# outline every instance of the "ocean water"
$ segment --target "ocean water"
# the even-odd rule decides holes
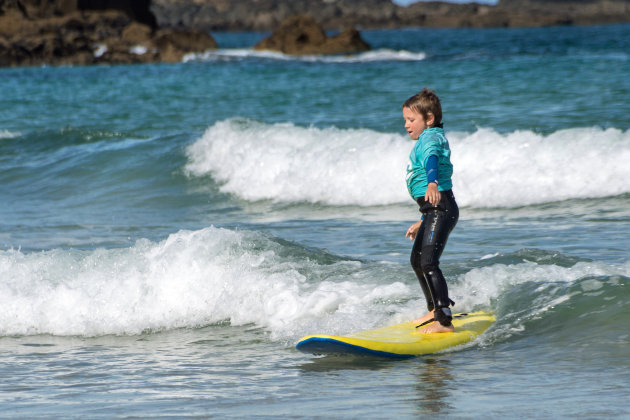
[[[221,50],[186,57],[181,64],[0,69],[0,376],[0,418],[290,417],[376,418],[627,417],[630,384],[630,25],[520,29],[417,29],[362,32],[374,50],[360,55],[298,58],[250,50],[265,33],[215,34]],[[443,102],[445,128],[453,151],[454,191],[462,213],[441,261],[457,311],[494,311],[498,321],[478,339],[461,348],[404,361],[352,356],[321,357],[297,352],[293,345],[305,334],[320,332],[339,334],[401,322],[422,315],[424,300],[408,261],[411,244],[403,234],[418,217],[417,205],[407,196],[403,172],[412,143],[405,135],[400,107],[404,100],[425,86],[435,88]]]

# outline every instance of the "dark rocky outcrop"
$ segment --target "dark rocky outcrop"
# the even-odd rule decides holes
[[[353,28],[348,28],[335,36],[329,37],[313,18],[307,15],[297,15],[286,19],[273,32],[270,37],[264,39],[253,48],[257,50],[269,50],[282,52],[286,54],[299,55],[326,54],[339,54],[366,51],[370,49],[369,45],[362,39],[358,31]]]
[[[134,0],[130,1],[126,0],[77,0],[77,5],[79,10],[119,10],[123,11],[135,21],[146,25],[153,29],[157,29],[157,21],[150,9],[151,0]],[[71,0],[63,0],[68,4]]]
[[[312,17],[327,30],[338,30],[349,27],[370,28],[434,27],[513,27],[576,24],[600,24],[630,22],[630,0],[500,0],[497,6],[474,3],[463,4],[434,1],[419,1],[406,7],[396,5],[390,0],[172,0],[154,0],[151,6],[161,26],[195,28],[200,30],[261,31],[272,31],[285,19],[293,15],[306,14]]]
[[[389,0],[88,0],[0,0],[0,66],[55,64],[128,63],[155,61],[179,61],[187,52],[199,52],[216,47],[214,40],[207,32],[211,30],[241,30],[272,31],[291,15],[308,14],[327,31],[347,28],[454,27],[516,27],[579,24],[602,24],[630,22],[630,0],[502,0],[495,6],[472,3],[462,4],[433,1],[419,1],[404,8]],[[337,37],[336,46],[328,39],[318,51],[329,53],[345,51],[344,45],[354,45],[352,51],[360,50],[358,32],[347,29]],[[270,48],[290,53],[309,54],[308,48],[300,44],[300,36],[285,39],[275,44],[258,48]]]
[[[180,61],[184,54],[191,52],[200,52],[217,47],[213,38],[205,32],[193,30],[159,29],[155,18],[149,8],[150,1],[96,0],[0,0],[0,66],[33,65],[50,64],[54,65],[68,64],[129,63],[165,61]]]
[[[572,24],[581,25],[609,24],[630,22],[630,0],[500,0],[497,8],[507,15],[508,26],[535,26],[568,25]]]
[[[306,14],[312,17],[326,29],[340,30],[358,25],[365,27],[387,27],[396,20],[396,11],[400,8],[389,0],[214,0],[154,0],[152,8],[161,25],[176,27],[192,27],[205,30],[230,31],[271,31],[280,25],[282,21],[292,16]]]

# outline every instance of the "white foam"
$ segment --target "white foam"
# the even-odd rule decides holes
[[[526,322],[545,317],[545,313],[570,301],[574,296],[585,292],[566,288],[569,284],[579,282],[582,290],[588,289],[595,281],[588,277],[610,277],[609,284],[615,285],[615,279],[619,276],[630,277],[630,261],[619,265],[596,262],[579,262],[569,268],[555,265],[540,265],[530,262],[509,265],[499,264],[472,270],[460,276],[453,285],[449,284],[449,294],[455,302],[457,311],[469,311],[475,309],[495,310],[503,294],[515,287],[528,283],[537,287],[532,295],[523,294],[522,290],[518,291],[519,299],[526,299],[527,303],[518,307],[506,307],[501,314],[502,318],[499,323],[490,333],[485,335],[482,343],[492,343],[498,339],[502,340],[525,329]]]
[[[142,55],[146,54],[149,50],[146,46],[142,45],[136,45],[132,47],[131,47],[129,51],[131,53],[137,55]]]
[[[106,44],[98,43],[93,45],[94,51],[93,49],[93,53],[94,57],[98,58],[104,55],[108,50],[108,48]]]
[[[242,60],[252,58],[273,60],[290,61],[320,62],[329,63],[356,63],[382,61],[420,61],[426,58],[425,52],[413,52],[402,50],[381,49],[365,52],[353,54],[335,55],[289,55],[278,52],[265,50],[259,51],[251,49],[219,49],[217,50],[211,50],[201,53],[194,53],[186,54],[183,58],[182,62],[200,61]]]
[[[142,240],[130,248],[92,251],[58,250],[27,254],[18,250],[0,251],[0,336],[43,334],[95,336],[110,334],[134,334],[183,327],[195,327],[228,320],[234,325],[256,324],[280,336],[292,335],[304,320],[325,320],[331,314],[337,314],[338,319],[371,311],[373,300],[408,294],[408,287],[398,282],[382,285],[366,280],[368,274],[358,261],[342,261],[332,264],[319,264],[308,259],[281,257],[282,246],[256,233],[211,228],[195,231],[181,231],[158,243]],[[303,272],[324,280],[318,283],[310,283]],[[362,316],[361,322],[373,322],[375,316]]]
[[[189,176],[211,176],[222,185],[221,190],[251,201],[268,200],[279,202],[316,202],[332,205],[385,205],[410,201],[404,179],[404,171],[413,143],[401,134],[383,133],[365,129],[348,129],[301,127],[290,124],[267,124],[238,118],[216,123],[207,129],[203,136],[187,148],[188,162],[185,169]],[[513,207],[567,199],[613,196],[630,192],[630,131],[594,128],[573,128],[542,135],[529,131],[519,131],[503,134],[490,129],[479,129],[473,133],[447,133],[453,153],[452,160],[455,168],[454,189],[459,205],[478,207]]]
[[[404,283],[399,280],[411,275],[409,267],[389,264],[384,271],[381,264],[342,260],[335,262],[317,262],[317,258],[304,258],[303,253],[253,232],[242,232],[210,227],[197,231],[180,231],[157,243],[142,239],[131,248],[89,251],[55,250],[28,254],[18,250],[0,251],[0,336],[45,334],[93,336],[112,334],[134,334],[178,328],[192,328],[228,320],[234,325],[254,324],[269,331],[274,339],[291,341],[316,330],[339,334],[408,320],[419,316],[424,306],[416,280]],[[449,282],[450,295],[457,303],[456,310],[491,309],[495,300],[511,287],[530,281],[543,287],[553,287],[553,283],[572,282],[587,276],[630,276],[630,263],[618,266],[595,263],[579,263],[571,267],[523,263],[512,265],[499,264],[472,270]],[[532,312],[541,313],[554,304],[559,304],[561,296],[545,300],[546,293],[532,305]]]
[[[518,131],[506,134],[501,134],[489,129],[481,129],[471,134],[454,134],[450,136],[456,174],[454,180],[454,186],[460,204],[475,206],[518,206],[576,198],[588,198],[612,196],[630,192],[630,164],[630,130],[624,132],[617,129],[577,128],[560,130],[545,136],[531,131]]]
[[[486,305],[493,299],[498,297],[509,288],[529,282],[539,284],[538,288],[554,287],[555,284],[562,283],[568,284],[587,276],[602,276],[625,275],[630,274],[630,264],[618,266],[599,263],[593,263],[579,262],[569,268],[555,265],[541,265],[531,262],[523,262],[523,263],[507,265],[503,264],[496,264],[486,267],[473,269],[459,277],[454,286],[449,288],[449,295],[460,305],[468,310],[479,305]],[[545,300],[543,308],[552,303]]]
[[[397,135],[377,133],[369,130],[355,130],[304,128],[288,124],[266,124],[244,120],[228,120],[211,126],[201,138],[187,149],[189,161],[185,168],[188,174],[197,176],[210,175],[223,184],[221,190],[252,201],[266,199],[284,202],[320,202],[336,205],[374,205],[396,203],[405,198],[406,190],[403,170],[406,164],[406,154],[412,143]]]
[[[21,133],[17,132],[12,132],[8,130],[0,130],[0,139],[6,139],[15,138],[21,136]]]

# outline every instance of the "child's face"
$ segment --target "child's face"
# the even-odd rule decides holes
[[[404,107],[403,110],[403,115],[405,123],[404,126],[409,135],[412,140],[417,140],[422,132],[426,129],[433,120],[433,116],[429,115],[429,121],[425,121],[423,116],[410,108]]]

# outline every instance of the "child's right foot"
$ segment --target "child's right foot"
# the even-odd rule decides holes
[[[423,328],[417,331],[420,333],[443,333],[454,332],[454,326],[450,325],[446,327],[442,325],[438,322],[436,321]]]
[[[425,315],[412,321],[412,322],[417,324],[421,324],[430,320],[434,318],[434,313],[432,310]]]

